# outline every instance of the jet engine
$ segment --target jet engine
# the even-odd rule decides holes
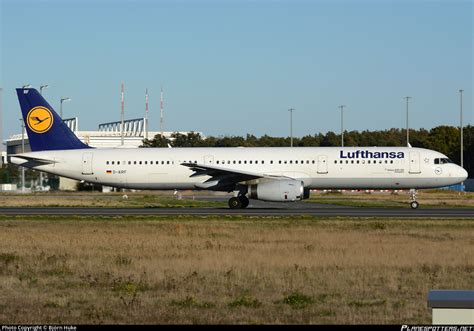
[[[284,202],[291,202],[303,199],[309,197],[309,191],[305,190],[303,181],[297,180],[287,179],[289,180],[275,180],[263,182],[257,184],[253,184],[248,186],[248,197],[251,199],[256,199],[265,201]]]

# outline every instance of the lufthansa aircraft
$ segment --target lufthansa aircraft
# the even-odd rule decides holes
[[[417,209],[416,189],[435,188],[456,184],[466,180],[468,173],[441,153],[431,150],[407,147],[305,147],[283,148],[117,148],[98,149],[89,147],[78,139],[36,89],[22,87],[17,92],[32,152],[13,155],[9,157],[10,162],[17,165],[81,181],[116,187],[135,189],[165,190],[176,189],[180,190],[195,189],[234,192],[234,196],[229,201],[229,208],[247,208],[250,199],[269,201],[290,202],[308,198],[310,189],[410,189],[410,206]]]

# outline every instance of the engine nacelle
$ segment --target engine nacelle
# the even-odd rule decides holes
[[[252,199],[256,199],[265,201],[284,202],[291,202],[301,200],[305,197],[305,190],[303,181],[288,179],[290,180],[276,180],[250,185],[248,187],[248,197]]]

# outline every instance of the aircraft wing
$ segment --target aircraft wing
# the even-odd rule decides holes
[[[262,173],[230,169],[211,165],[207,165],[195,163],[180,163],[195,172],[189,177],[207,176],[211,177],[197,187],[209,189],[212,187],[232,186],[237,183],[255,179],[262,178],[277,180],[282,179],[288,179],[289,177],[273,175],[270,175]]]

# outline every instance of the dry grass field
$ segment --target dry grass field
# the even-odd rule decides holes
[[[50,191],[52,192],[23,193],[0,193],[0,207],[81,207],[134,208],[169,208],[192,207],[212,207],[227,206],[227,202],[212,201],[208,201],[201,199],[207,193],[203,192],[191,192],[193,191],[180,192],[182,199],[178,199],[178,195],[173,193],[173,191],[145,191],[120,193],[82,192],[78,192]],[[122,198],[126,195],[127,199]]]
[[[206,196],[227,196],[227,194],[207,192],[184,191],[179,193],[182,197],[181,199],[171,191],[149,191],[118,193],[80,192],[59,192],[43,192],[20,194],[0,193],[0,207],[107,207],[111,208],[116,207],[124,208],[131,207],[142,207],[155,208],[172,207],[176,208],[185,207],[227,207],[227,201],[210,201],[202,198]],[[345,191],[347,192],[312,192],[310,199],[304,201],[338,205],[364,207],[409,208],[407,191],[395,193],[383,192],[376,192],[370,193]],[[455,191],[441,190],[419,190],[418,199],[422,208],[444,208],[442,207],[474,208],[474,192],[459,193]],[[122,199],[125,193],[129,199]]]
[[[1,216],[0,221],[0,324],[21,323],[244,323],[259,324],[278,323],[316,324],[335,323],[387,323],[430,324],[431,313],[427,306],[427,294],[430,289],[470,289],[474,283],[474,221],[470,219],[449,220],[429,219],[376,219],[324,218],[180,217],[172,219],[167,217],[13,217]]]
[[[372,192],[370,193],[345,191],[347,192],[324,192],[312,193],[310,199],[304,201],[311,202],[315,202],[327,204],[362,207],[402,208],[409,208],[408,200],[408,191],[392,192]],[[452,207],[461,208],[474,208],[474,192],[460,192],[448,190],[418,190],[418,195],[417,200],[419,201],[421,208],[448,208]]]

